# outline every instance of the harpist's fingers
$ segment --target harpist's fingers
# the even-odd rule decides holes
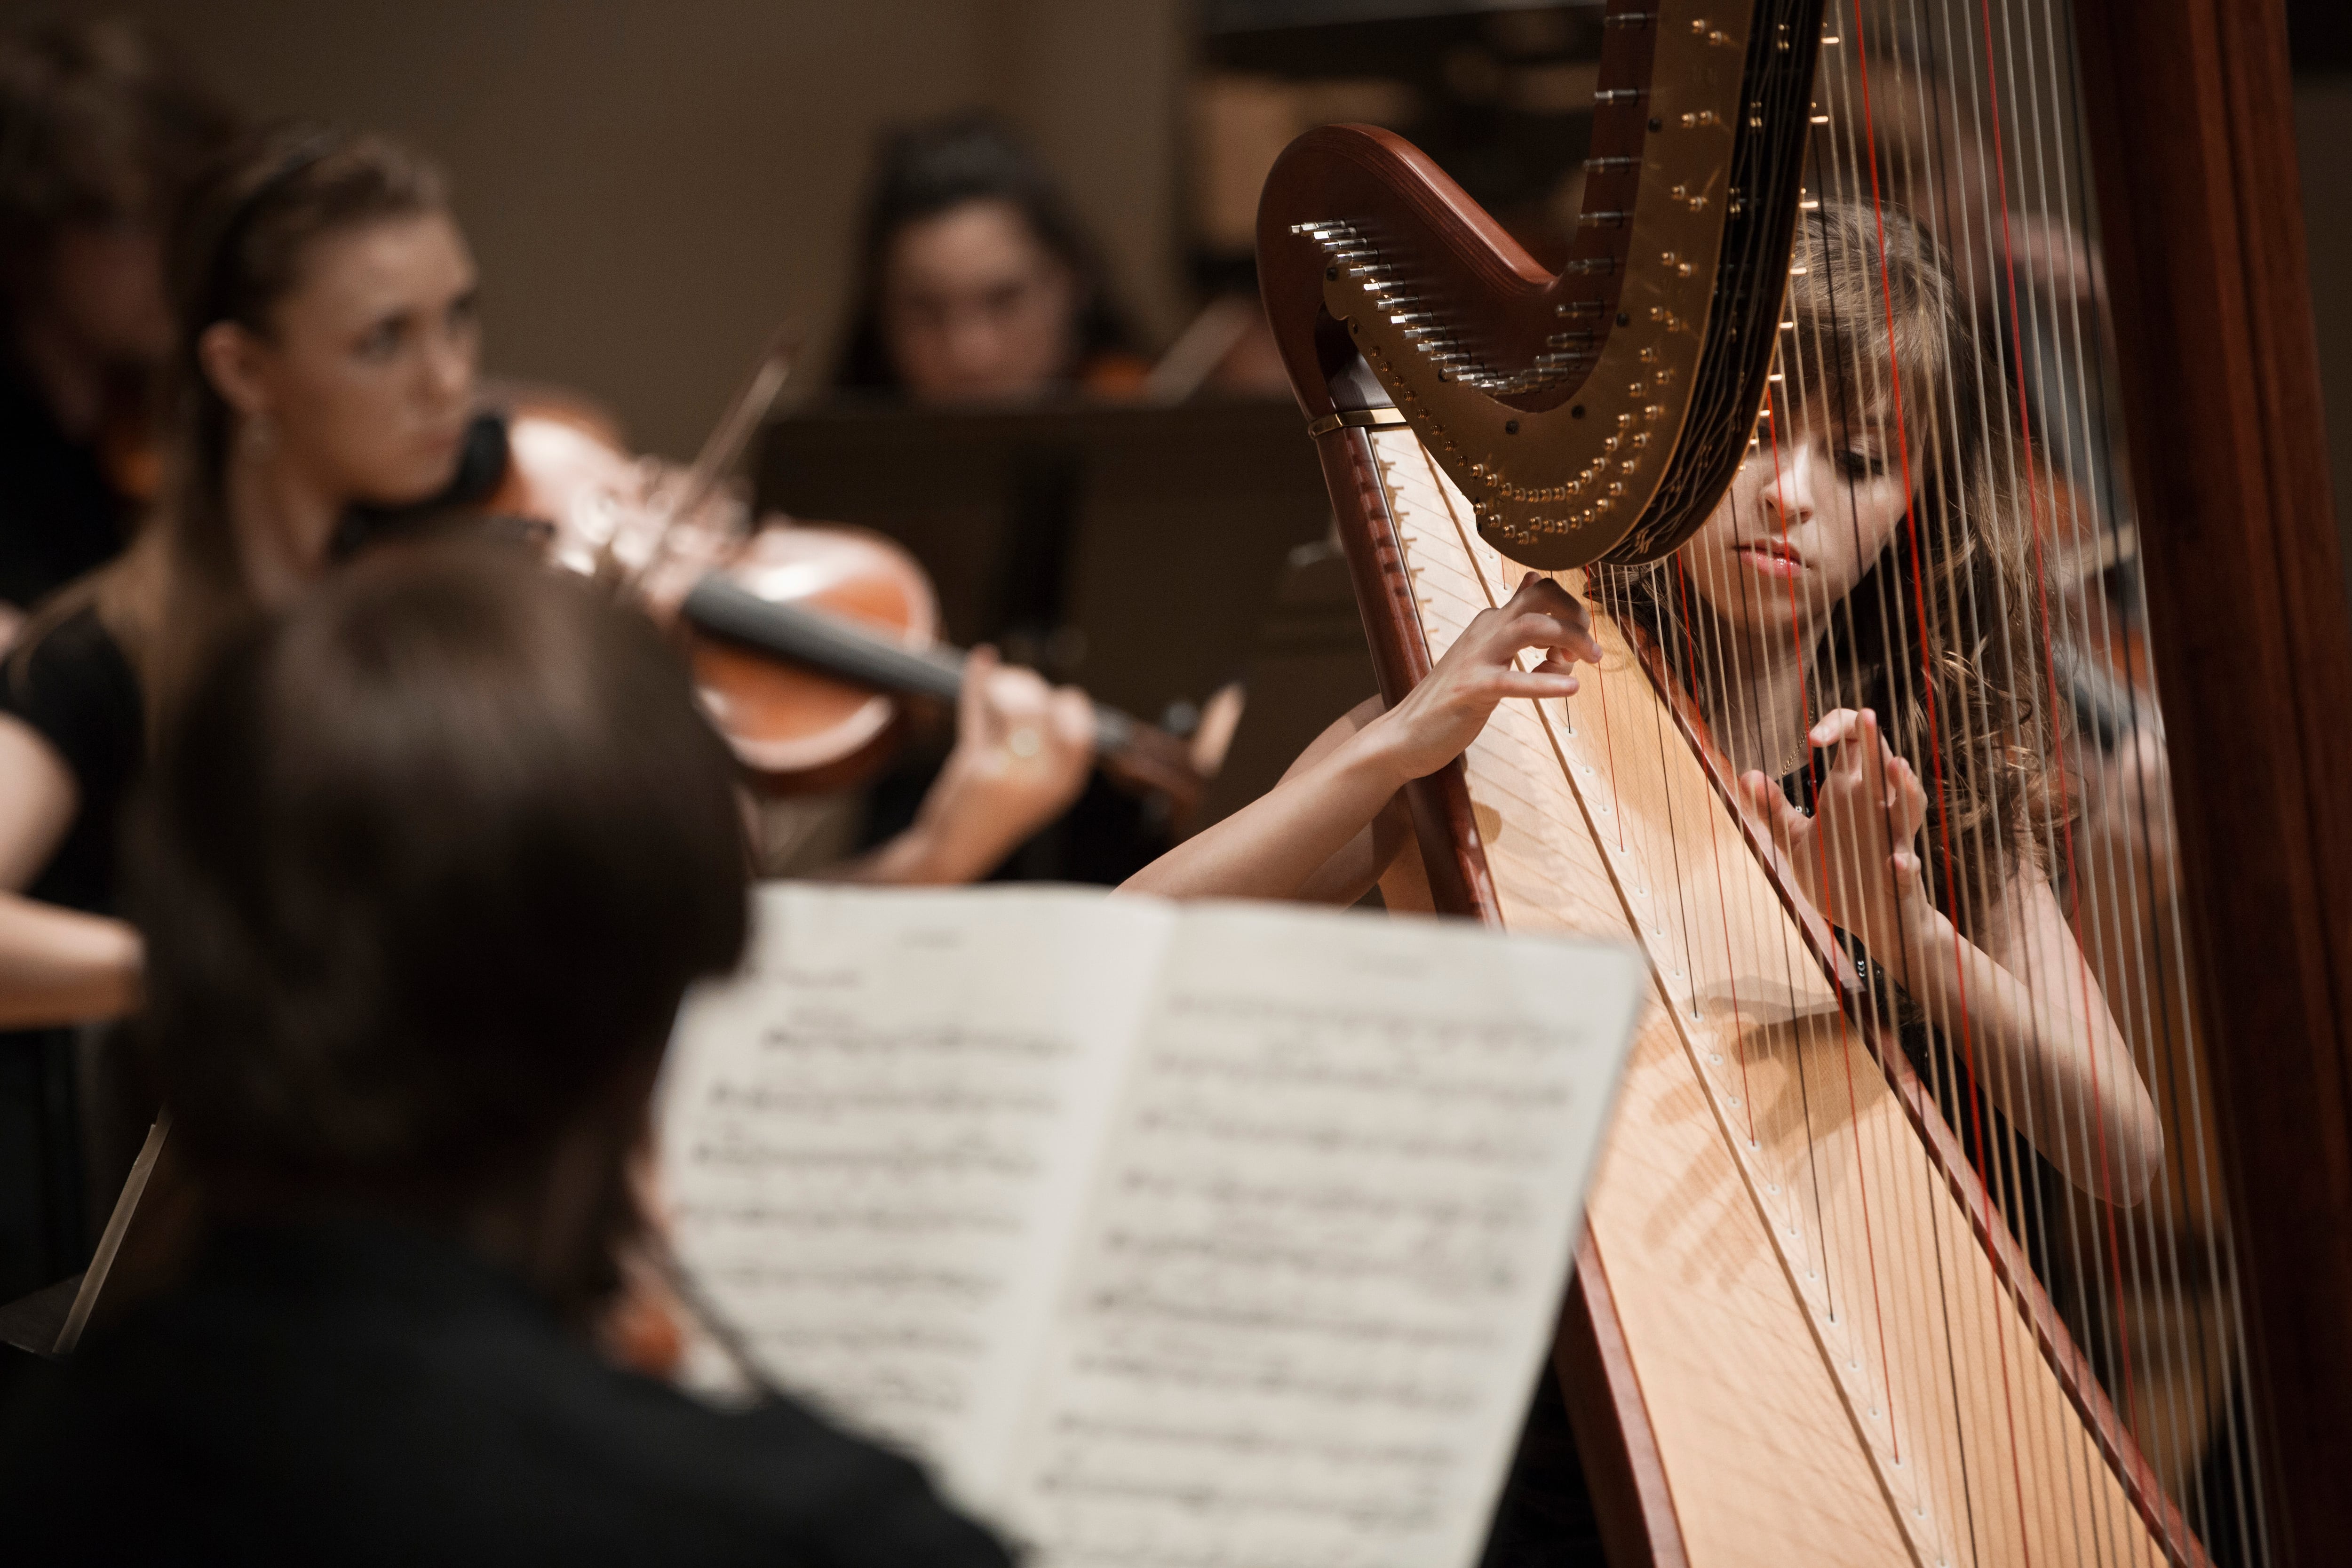
[[[1533,670],[1507,669],[1497,677],[1495,687],[1501,696],[1540,698],[1573,696],[1579,689],[1579,682],[1563,663],[1549,658],[1545,664]]]
[[[1738,782],[1748,796],[1749,804],[1784,848],[1790,842],[1794,811],[1786,796],[1768,776],[1759,771],[1742,775]]]
[[[1546,698],[1572,696],[1579,689],[1580,683],[1574,675],[1565,670],[1539,669],[1531,671],[1515,669],[1504,672],[1497,679],[1496,688],[1505,696]]]
[[[1584,605],[1550,578],[1531,573],[1524,579],[1506,608],[1546,616],[1557,624],[1558,637],[1549,644],[1569,650],[1573,657],[1598,665],[1601,649],[1591,631],[1590,612]]]
[[[1899,814],[1899,819],[1908,834],[1915,834],[1925,825],[1927,795],[1913,768],[1906,759],[1895,756],[1890,769],[1894,775],[1894,802]]]
[[[1823,714],[1809,732],[1808,739],[1814,747],[1825,747],[1839,744],[1850,735],[1860,717],[1856,710],[1839,708]]]
[[[1598,663],[1598,647],[1588,631],[1559,616],[1538,612],[1526,612],[1516,616],[1505,629],[1514,652],[1520,648],[1541,647],[1565,651],[1591,662]]]

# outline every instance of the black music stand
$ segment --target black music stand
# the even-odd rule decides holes
[[[756,468],[756,502],[803,521],[860,523],[904,543],[929,570],[940,592],[946,637],[961,645],[995,641],[1008,655],[1149,721],[1161,718],[1173,703],[1197,703],[1244,671],[1289,550],[1324,537],[1329,510],[1318,463],[1295,404],[1286,399],[1163,406],[1064,404],[956,412],[891,405],[829,405],[784,416],[765,430]]]

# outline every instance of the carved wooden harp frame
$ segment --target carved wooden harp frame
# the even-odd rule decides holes
[[[2252,1332],[2252,1395],[2275,1561],[2334,1562],[2352,1528],[2352,647],[2328,478],[2295,169],[2284,23],[2277,0],[2072,0],[2157,673],[2161,685],[2204,1038],[2233,1201],[2235,1254]],[[1450,237],[1433,271],[1468,303],[1468,335],[1434,348],[1484,399],[1409,409],[1425,443],[1477,509],[1478,531],[1512,558],[1548,567],[1598,558],[1654,559],[1680,540],[1655,495],[1676,481],[1653,468],[1613,494],[1598,433],[1566,470],[1515,479],[1508,454],[1520,420],[1600,419],[1563,394],[1608,353],[1612,317],[1625,353],[1654,364],[1672,300],[1622,309],[1623,237],[1589,226],[1568,273],[1546,275],[1416,153],[1393,138],[1360,129],[1310,133],[1276,170],[1261,218],[1260,267],[1267,305],[1325,466],[1381,686],[1393,700],[1428,668],[1374,457],[1373,434],[1402,416],[1332,381],[1357,351],[1325,308],[1349,233],[1293,234],[1298,223],[1380,220],[1379,190],[1407,192],[1418,223]],[[1588,1244],[1563,1322],[1559,1363],[1613,1563],[1682,1561],[1673,1510],[1605,1271]],[[1459,765],[1413,788],[1408,797],[1437,908],[1491,919],[1497,906]],[[1691,404],[1650,396],[1608,409],[1607,435],[1682,428]],[[1422,342],[1440,328],[1402,298],[1374,299],[1395,342]],[[1649,88],[1650,56],[1622,49],[1602,89]],[[1637,28],[1674,5],[1612,0],[1612,24]],[[1767,1],[1755,6],[1759,28],[1804,12]],[[2164,1503],[2141,1498],[2154,1533],[2166,1537]],[[1604,123],[1595,153],[1639,158],[1643,148],[1608,146]],[[2100,1440],[2131,1469],[2128,1436]],[[1675,363],[1698,371],[1702,346],[1689,342]]]

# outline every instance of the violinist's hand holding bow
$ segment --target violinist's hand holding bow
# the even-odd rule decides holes
[[[955,884],[974,881],[992,871],[1015,847],[1069,807],[1082,791],[1093,765],[1095,725],[1092,704],[1076,688],[1053,688],[1032,670],[1002,665],[993,650],[982,646],[968,655],[958,708],[956,745],[907,832],[846,870],[853,879],[902,883]]]

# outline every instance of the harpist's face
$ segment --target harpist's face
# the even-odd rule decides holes
[[[1901,457],[1891,422],[1869,422],[1848,428],[1827,417],[1781,421],[1777,438],[1769,424],[1726,496],[1680,553],[1694,587],[1727,621],[1759,632],[1801,626],[1816,634],[1828,628],[1828,610],[1844,598],[1890,545],[1906,510]]]

